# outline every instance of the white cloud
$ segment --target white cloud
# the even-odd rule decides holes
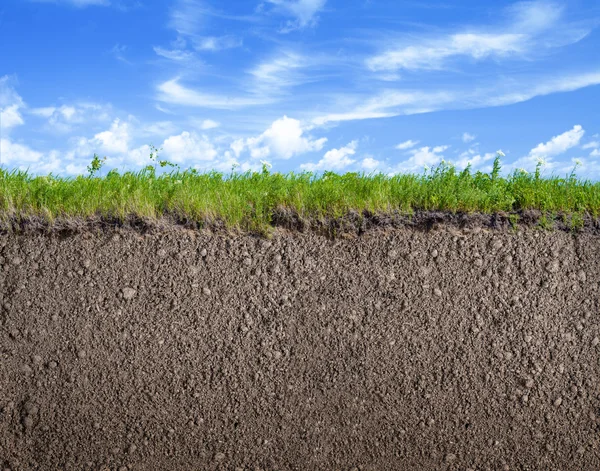
[[[413,70],[439,70],[446,67],[446,59],[456,56],[468,56],[476,60],[480,60],[490,57],[504,57],[509,55],[523,52],[524,44],[526,38],[525,34],[509,33],[502,34],[482,33],[459,33],[440,39],[426,41],[424,45],[403,47],[403,48],[390,50],[367,60],[367,67],[373,71],[392,71],[400,69]]]
[[[578,146],[585,133],[584,129],[579,125],[575,125],[572,129],[561,134],[553,137],[547,142],[539,144],[530,151],[528,155],[520,158],[508,166],[510,168],[522,168],[526,170],[532,170],[536,166],[538,162],[543,161],[545,167],[551,169],[556,167],[557,163],[553,161],[553,158],[564,153],[570,149]]]
[[[469,143],[476,139],[476,136],[467,132],[464,132],[462,136],[462,141],[465,143]]]
[[[95,135],[91,143],[100,146],[101,149],[106,152],[118,154],[126,153],[129,149],[130,133],[130,127],[128,123],[122,122],[118,119],[115,119],[109,130],[101,132]]]
[[[25,104],[21,97],[9,83],[12,82],[12,78],[6,75],[1,77],[0,78],[0,108],[1,130],[8,130],[14,127],[24,124],[24,121],[20,109],[25,108]]]
[[[406,150],[412,148],[418,144],[419,142],[420,141],[407,140],[395,146],[396,149],[401,150]]]
[[[178,83],[179,77],[160,84],[157,88],[159,92],[157,100],[173,104],[188,106],[221,109],[234,109],[248,106],[266,104],[271,102],[272,100],[268,98],[235,96],[227,96],[204,94],[183,86]]]
[[[285,88],[291,87],[302,83],[303,79],[299,76],[298,70],[307,66],[309,59],[291,52],[281,52],[275,57],[261,63],[248,72],[253,78],[252,91],[257,94],[269,95],[280,91]]]
[[[590,154],[591,157],[600,157],[600,149],[594,149]]]
[[[326,152],[322,159],[315,164],[313,163],[307,163],[299,165],[301,169],[311,171],[324,170],[328,170],[332,171],[336,170],[340,170],[349,166],[356,161],[350,157],[356,153],[357,141],[353,141],[343,147],[338,149],[332,149]]]
[[[596,141],[592,141],[588,143],[583,145],[582,144],[582,149],[595,149],[599,147],[600,147],[600,142]]]
[[[304,136],[304,130],[298,120],[286,116],[273,122],[271,126],[263,133],[260,136],[243,140],[236,140],[231,144],[231,148],[237,157],[245,149],[249,150],[252,158],[257,159],[263,158],[271,156],[275,158],[288,159],[295,155],[313,151],[321,150],[327,140],[326,138],[314,139],[309,136]]]
[[[218,153],[213,145],[206,136],[200,136],[193,132],[192,133],[185,131],[179,135],[170,137],[165,140],[162,145],[164,155],[168,157],[172,162],[178,163],[189,162],[193,164],[196,161],[213,161],[217,157]]]
[[[412,37],[398,47],[397,43],[403,40],[396,39],[391,47],[389,43],[382,52],[366,60],[367,67],[373,71],[418,70],[439,70],[447,68],[451,59],[466,58],[476,62],[486,59],[520,58],[529,59],[540,51],[570,44],[580,41],[591,31],[590,27],[585,28],[579,23],[567,23],[563,18],[564,5],[547,1],[525,1],[511,4],[505,11],[508,21],[503,24],[465,28],[460,31],[436,37],[427,36],[419,38]]]
[[[295,21],[287,23],[285,27],[280,31],[284,32],[288,32],[296,29],[314,25],[317,19],[316,14],[323,9],[326,3],[326,0],[266,0],[271,4],[275,5],[276,9],[282,13],[295,17]]]
[[[19,106],[15,104],[5,107],[0,108],[0,129],[5,130],[24,124],[24,121],[19,111]]]
[[[494,153],[486,153],[482,155],[477,153],[471,149],[467,151],[460,154],[458,160],[451,160],[458,169],[465,169],[470,162],[472,168],[479,168],[483,164],[495,158],[496,154]]]
[[[403,172],[408,172],[421,170],[426,166],[431,167],[439,163],[443,157],[443,152],[450,147],[446,145],[436,146],[433,148],[426,146],[416,149],[410,150],[411,157],[408,159],[399,163],[396,167],[396,172],[402,171]]]
[[[527,80],[512,80],[476,89],[466,88],[461,91],[425,91],[417,90],[407,91],[387,90],[383,91],[348,110],[334,112],[313,118],[312,123],[317,126],[322,126],[328,123],[346,121],[390,117],[453,109],[468,109],[501,106],[523,102],[539,96],[572,91],[595,85],[600,85],[600,71],[584,73],[579,75],[567,75],[560,77],[532,77]]]
[[[34,150],[25,145],[13,142],[11,140],[2,138],[0,141],[2,160],[2,165],[16,165],[20,166],[24,164],[30,164],[39,162],[43,158],[43,153]]]
[[[382,164],[381,162],[371,157],[367,157],[363,159],[362,159],[360,163],[360,167],[365,170],[370,171],[372,171],[381,166]]]
[[[220,126],[220,123],[210,119],[204,119],[200,124],[200,128],[203,130],[208,130],[216,128]]]
[[[166,49],[158,46],[153,48],[155,53],[160,56],[173,61],[180,62],[186,62],[191,61],[195,57],[192,52],[179,49]]]
[[[47,124],[52,132],[67,133],[73,131],[74,127],[81,124],[92,122],[105,122],[110,120],[110,116],[111,106],[92,103],[79,103],[70,105],[63,105],[59,107],[54,106],[35,108],[28,110],[29,114],[48,119]]]
[[[196,50],[201,51],[217,51],[239,47],[243,44],[241,39],[236,38],[232,36],[207,36],[203,37],[198,37],[193,40],[193,46]]]
[[[144,126],[139,130],[139,134],[143,136],[152,136],[156,137],[174,134],[177,130],[177,126],[173,122],[169,121],[159,121]]]
[[[578,145],[585,132],[581,125],[575,125],[573,129],[556,136],[547,142],[538,144],[535,148],[530,151],[529,155],[532,159],[536,159],[540,158],[545,160],[561,154],[565,152],[569,149]]]

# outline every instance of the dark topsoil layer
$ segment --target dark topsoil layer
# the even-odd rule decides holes
[[[581,232],[489,229],[484,223],[461,229],[447,223],[426,232],[409,227],[363,232],[361,236],[332,239],[310,232],[279,231],[271,240],[190,230],[140,232],[128,229],[39,232],[0,235],[0,469],[21,470],[389,470],[600,470],[600,237],[592,230]]]

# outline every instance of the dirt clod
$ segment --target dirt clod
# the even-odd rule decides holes
[[[126,287],[122,289],[123,298],[126,300],[130,300],[134,298],[136,296],[137,292],[136,290],[130,287]]]

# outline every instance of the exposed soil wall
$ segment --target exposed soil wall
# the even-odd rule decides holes
[[[248,236],[229,237],[182,230],[145,235],[130,231],[68,234],[0,235],[0,469],[21,470],[444,470],[600,470],[600,237],[592,233],[458,229],[442,228],[426,232],[410,229],[368,231],[359,237],[331,240],[314,234],[280,233],[269,241]]]

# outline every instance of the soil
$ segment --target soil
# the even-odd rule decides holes
[[[272,239],[184,229],[145,232],[129,228],[0,234],[0,470],[332,470],[600,470],[600,236],[595,232],[543,231],[527,227],[514,230],[427,224],[428,231],[403,226],[332,239],[312,232],[279,230]]]

